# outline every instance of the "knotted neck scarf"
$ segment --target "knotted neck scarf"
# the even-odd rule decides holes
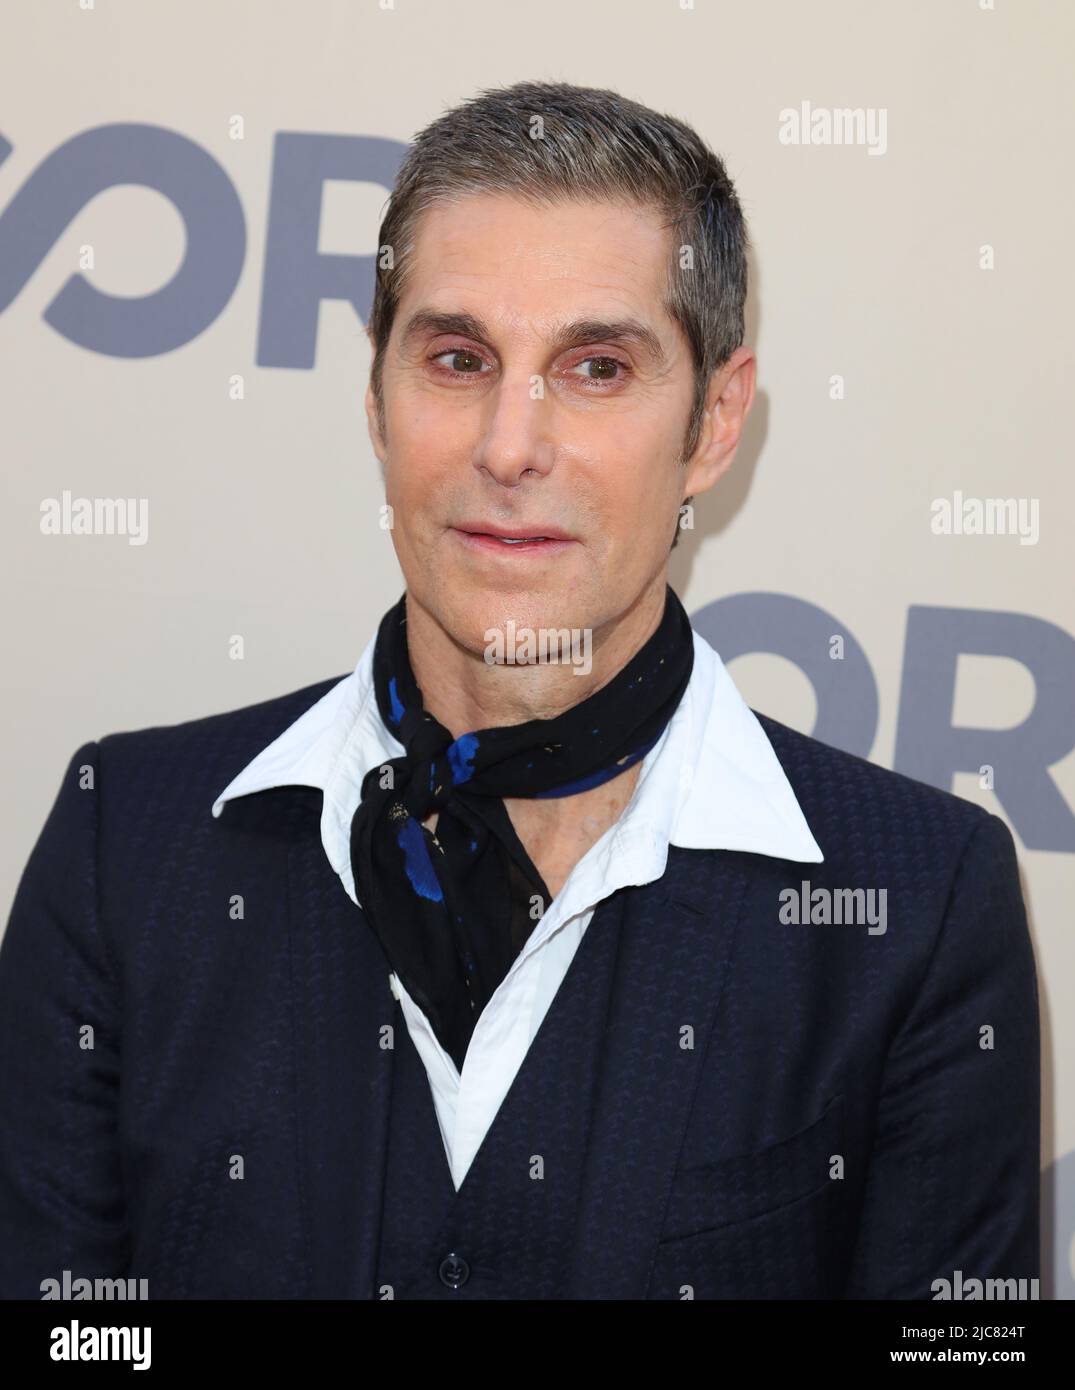
[[[514,829],[502,798],[560,798],[586,791],[620,775],[654,748],[684,694],[694,664],[693,636],[687,615],[674,591],[668,586],[662,622],[645,644],[607,684],[556,717],[468,732],[455,739],[424,707],[408,654],[406,594],[381,619],[373,655],[374,690],[381,719],[407,752],[369,770],[363,780],[360,804],[351,822],[350,851],[357,898],[392,967],[460,1072],[476,1021],[552,898]],[[439,815],[433,832],[422,824],[435,810]]]

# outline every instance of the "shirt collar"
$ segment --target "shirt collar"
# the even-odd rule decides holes
[[[767,736],[709,642],[693,629],[694,665],[686,692],[658,743],[645,757],[637,786],[621,817],[585,858],[595,881],[603,876],[607,892],[614,865],[618,885],[647,882],[663,873],[669,843],[683,848],[739,850],[795,861],[820,862],[824,859]],[[350,825],[366,772],[406,752],[380,719],[372,682],[373,637],[354,668],[245,766],[214,800],[211,813],[218,818],[226,802],[251,793],[295,784],[323,791],[321,838],[330,862],[352,899],[356,899],[350,861]]]

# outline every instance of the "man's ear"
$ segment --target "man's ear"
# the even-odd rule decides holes
[[[387,450],[379,419],[376,397],[371,380],[367,385],[365,396],[365,408],[367,419],[368,431],[375,454],[382,465],[386,463]]]
[[[704,416],[696,449],[688,462],[683,485],[684,496],[705,492],[714,485],[730,466],[738,446],[744,424],[754,399],[756,380],[756,356],[750,348],[739,347],[722,367],[713,373],[707,393]]]
[[[369,343],[371,356],[371,367],[365,395],[365,408],[369,435],[376,455],[382,466],[386,463],[387,450],[377,405],[377,398],[373,388],[373,364],[376,360],[377,344],[369,322],[365,326],[366,337]],[[383,381],[382,383],[382,400],[383,398]]]

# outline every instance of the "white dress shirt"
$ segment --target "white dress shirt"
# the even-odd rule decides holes
[[[749,851],[796,861],[821,862],[823,857],[769,741],[713,648],[694,631],[694,666],[685,694],[658,742],[644,758],[635,791],[619,819],[582,855],[477,1020],[461,1073],[436,1038],[425,1015],[392,972],[388,979],[427,1073],[451,1173],[457,1191],[514,1078],[599,903],[623,886],[647,884],[664,874],[669,843],[685,848]],[[380,719],[372,684],[373,638],[355,668],[260,753],[229,784],[213,802],[212,815],[219,816],[226,800],[270,788],[297,784],[323,790],[321,833],[326,856],[349,896],[358,904],[350,861],[350,827],[366,772],[406,752]]]

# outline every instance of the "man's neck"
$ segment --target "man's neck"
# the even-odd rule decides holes
[[[454,641],[408,593],[408,652],[425,708],[456,737],[475,730],[525,722],[535,718],[553,718],[607,684],[625,666],[659,626],[664,610],[667,580],[663,573],[611,632],[593,635],[593,666],[587,676],[576,676],[570,665],[492,666]],[[621,815],[633,793],[641,772],[641,763],[634,763],[627,771],[599,786],[565,798],[504,798],[504,804],[516,831],[553,897],[557,896],[575,864]],[[436,811],[423,824],[435,831]]]
[[[412,670],[421,692],[425,709],[457,738],[467,732],[553,718],[584,700],[611,681],[655,632],[663,616],[667,581],[662,572],[617,621],[592,632],[590,671],[578,675],[578,667],[567,661],[521,664],[487,662],[483,651],[469,650],[443,629],[431,613],[407,593],[407,641]]]

